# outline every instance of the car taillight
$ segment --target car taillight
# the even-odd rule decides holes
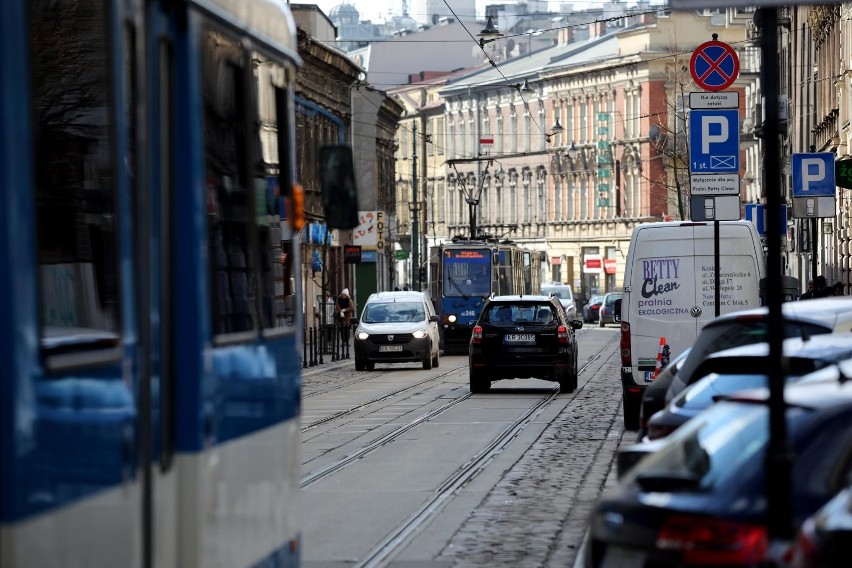
[[[622,366],[632,366],[631,357],[631,339],[630,326],[629,322],[622,321],[620,327],[621,331],[620,350]]]
[[[478,326],[474,326],[471,337],[472,344],[480,344],[482,340],[482,327],[477,325]]]
[[[557,329],[558,342],[561,343],[565,343],[565,344],[569,343],[569,337],[568,330],[567,326],[561,325]]]
[[[675,426],[669,425],[659,425],[649,422],[648,425],[647,436],[649,440],[654,440],[666,437],[677,429]]]
[[[596,303],[591,306],[592,309],[599,309],[601,305],[600,303]]]
[[[672,515],[662,526],[657,536],[656,545],[658,549],[669,551],[681,551],[683,566],[705,566],[758,565],[765,559],[769,543],[768,529],[763,526],[694,515]]]
[[[812,518],[808,518],[802,525],[796,537],[793,549],[789,552],[792,557],[783,559],[797,568],[816,568],[821,565],[819,538],[815,529],[815,524]]]

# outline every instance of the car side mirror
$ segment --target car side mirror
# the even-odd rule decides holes
[[[571,326],[575,329],[581,329],[583,326],[583,321],[578,319],[576,319],[571,321]]]
[[[617,322],[621,321],[621,312],[622,300],[618,299],[614,302],[614,306],[613,321]]]
[[[351,229],[358,226],[358,216],[357,191],[355,177],[354,164],[351,147],[344,145],[327,145],[320,148],[321,190],[321,194],[325,215],[325,221],[328,228],[335,229]]]

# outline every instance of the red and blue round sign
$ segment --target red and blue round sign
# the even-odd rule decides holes
[[[738,76],[739,70],[739,64],[738,55],[731,46],[725,43],[713,40],[704,43],[694,50],[690,62],[690,72],[693,79],[698,86],[709,91],[720,91],[732,85]]]

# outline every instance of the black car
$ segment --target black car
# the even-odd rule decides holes
[[[469,346],[470,376],[470,390],[474,393],[486,392],[490,389],[492,381],[519,378],[535,378],[558,382],[562,392],[571,392],[577,388],[578,362],[578,350],[575,333],[584,324],[579,320],[568,320],[558,298],[542,296],[511,295],[493,297],[487,300],[474,326]]]
[[[766,458],[769,435],[768,389],[741,392],[706,409],[667,438],[658,449],[640,460],[594,507],[591,518],[586,568],[609,566],[652,566],[659,568],[694,566],[761,566],[774,551],[767,523]],[[791,470],[792,528],[796,531],[803,521],[847,485],[852,466],[849,456],[849,441],[852,437],[852,382],[827,382],[789,385],[785,390],[788,437],[792,455],[797,456]]]
[[[791,566],[795,568],[848,568],[852,559],[852,484],[833,498],[816,513],[802,524],[793,546]]]
[[[641,442],[647,434],[647,420],[666,405],[665,401],[666,393],[672,381],[680,370],[686,357],[690,351],[689,347],[675,357],[668,365],[664,367],[643,392],[639,421],[639,434],[637,440]]]

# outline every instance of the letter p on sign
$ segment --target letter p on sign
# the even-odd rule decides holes
[[[804,158],[802,161],[802,173],[803,191],[809,191],[810,183],[822,182],[825,178],[825,163],[823,159],[809,158]]]
[[[701,116],[701,150],[703,154],[710,154],[710,144],[724,143],[728,141],[728,119],[724,116],[705,116]],[[718,125],[718,134],[711,134],[711,125]]]

